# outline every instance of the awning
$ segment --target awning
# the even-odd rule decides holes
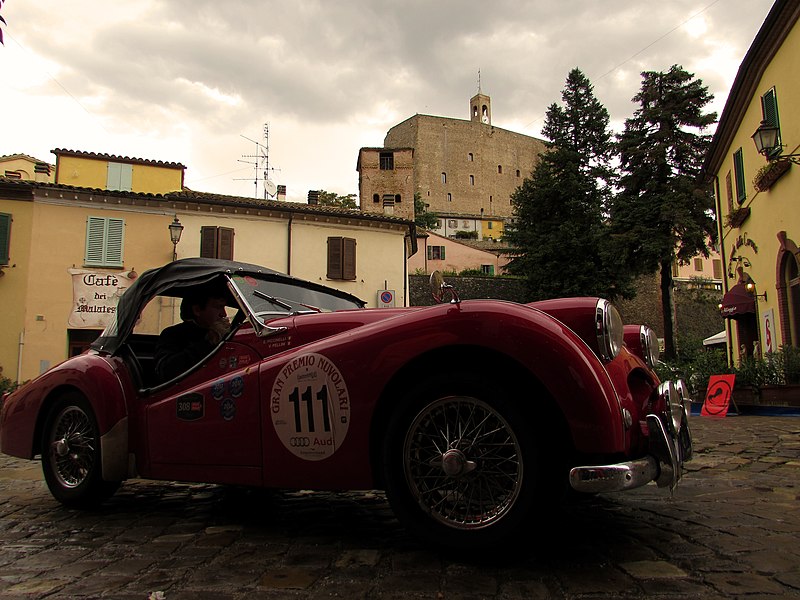
[[[727,340],[726,330],[720,332],[704,339],[703,341],[703,345],[706,346],[721,344],[725,344]]]
[[[721,313],[724,318],[731,318],[735,319],[750,313],[755,313],[755,298],[752,293],[748,292],[744,283],[738,283],[731,288],[723,297],[721,305]]]

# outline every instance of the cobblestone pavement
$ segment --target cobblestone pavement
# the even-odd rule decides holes
[[[542,523],[557,523],[553,531],[540,530],[510,556],[486,562],[448,556],[422,546],[397,524],[382,493],[253,492],[213,486],[140,481],[129,481],[98,513],[64,509],[46,492],[38,463],[0,457],[0,598],[149,598],[183,599],[340,598],[514,599],[529,598],[800,598],[800,417],[731,417],[713,420],[693,418],[696,455],[674,497],[652,485],[625,493],[592,497],[553,515],[542,515]]]

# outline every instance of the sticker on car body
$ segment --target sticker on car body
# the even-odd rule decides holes
[[[325,356],[314,352],[293,359],[285,364],[276,377],[270,397],[270,411],[274,428],[283,445],[294,455],[304,460],[314,461],[323,460],[333,455],[341,446],[347,434],[350,418],[350,400],[346,383],[337,366]]]
[[[193,393],[176,398],[176,415],[178,419],[186,421],[193,421],[204,417],[204,398],[201,394]]]

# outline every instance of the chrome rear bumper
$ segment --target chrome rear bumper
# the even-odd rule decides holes
[[[681,380],[675,382],[668,381],[661,384],[658,392],[667,408],[661,415],[651,414],[646,416],[649,438],[649,454],[642,458],[615,464],[605,465],[577,466],[570,471],[569,480],[572,488],[580,492],[595,493],[627,490],[642,486],[652,481],[656,482],[659,487],[668,487],[673,490],[681,477],[684,463],[692,458],[692,442],[688,419],[688,411],[691,403],[685,383]]]

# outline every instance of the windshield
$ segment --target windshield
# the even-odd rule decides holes
[[[230,278],[234,286],[255,316],[264,316],[270,314],[277,314],[281,315],[314,312],[328,312],[341,310],[361,308],[362,304],[348,298],[337,296],[322,289],[318,290],[299,286],[294,283],[288,283],[266,279],[261,279],[251,275],[234,275]]]

